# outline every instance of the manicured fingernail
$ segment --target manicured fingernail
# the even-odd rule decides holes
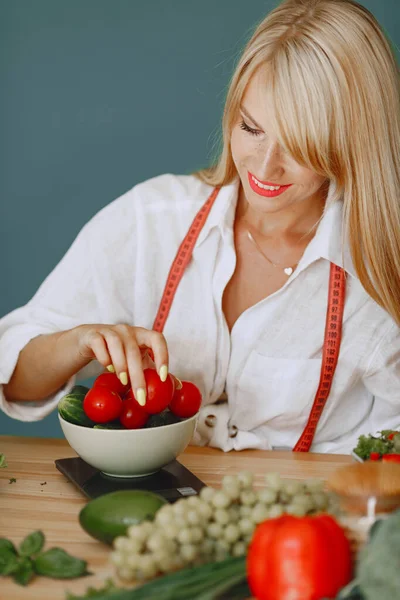
[[[175,389],[178,390],[182,389],[183,385],[182,386],[182,382],[178,377],[174,376],[175,380]]]
[[[159,372],[159,375],[162,382],[165,382],[167,378],[168,374],[168,366],[166,365],[162,365]]]
[[[127,385],[128,383],[128,374],[126,372],[122,372],[121,374],[120,372],[119,378],[121,382],[123,385]]]
[[[115,369],[113,365],[111,363],[110,365],[106,367],[109,372],[114,373],[115,373]]]
[[[146,392],[144,388],[137,388],[135,396],[137,401],[139,405],[144,406],[145,406],[146,402]]]

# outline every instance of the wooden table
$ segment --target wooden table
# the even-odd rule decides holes
[[[6,455],[8,467],[0,470],[0,537],[6,537],[18,545],[25,536],[35,530],[42,529],[46,539],[45,549],[55,546],[61,547],[73,555],[88,561],[88,568],[94,575],[74,580],[56,580],[37,577],[26,588],[15,584],[11,578],[0,578],[0,600],[65,600],[66,591],[83,594],[89,586],[101,587],[107,578],[114,576],[114,570],[109,561],[110,549],[86,534],[79,525],[78,515],[86,500],[78,490],[55,468],[54,459],[77,456],[65,440],[0,436],[0,452]],[[333,470],[352,461],[351,456],[274,452],[251,450],[227,453],[209,448],[189,447],[179,460],[207,484],[218,487],[223,476],[247,469],[254,473],[257,487],[262,485],[265,472],[279,472],[283,478],[303,479],[314,477],[326,479]],[[15,478],[16,482],[9,483],[11,478]]]

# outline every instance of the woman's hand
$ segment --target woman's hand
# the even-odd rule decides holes
[[[146,402],[146,385],[143,370],[154,357],[154,363],[161,380],[165,381],[168,375],[168,365],[169,361],[167,344],[163,334],[140,327],[133,327],[125,324],[111,325],[104,325],[96,324],[78,326],[78,350],[81,357],[89,359],[95,359],[110,371],[116,373],[122,383],[126,385],[129,379],[137,401],[140,405],[144,406]]]

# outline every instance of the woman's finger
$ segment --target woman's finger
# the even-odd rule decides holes
[[[142,355],[134,336],[132,334],[124,338],[124,349],[128,367],[130,383],[136,399],[141,406],[145,406],[146,400],[146,383],[143,371],[143,366]]]
[[[142,328],[136,328],[136,339],[139,346],[144,345],[148,346],[152,351],[157,371],[162,381],[166,381],[169,367],[169,357],[167,343],[163,334]]]
[[[96,360],[105,367],[112,365],[112,360],[109,352],[107,346],[106,342],[102,334],[97,331],[89,334],[87,343],[87,347],[91,350]]]
[[[118,377],[123,385],[127,385],[129,379],[126,356],[125,355],[124,344],[119,333],[110,328],[107,328],[101,332],[106,342],[108,351],[110,355],[112,364]]]

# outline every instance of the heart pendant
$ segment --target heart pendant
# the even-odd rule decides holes
[[[288,276],[290,276],[293,272],[293,268],[289,267],[284,269],[284,273]]]

